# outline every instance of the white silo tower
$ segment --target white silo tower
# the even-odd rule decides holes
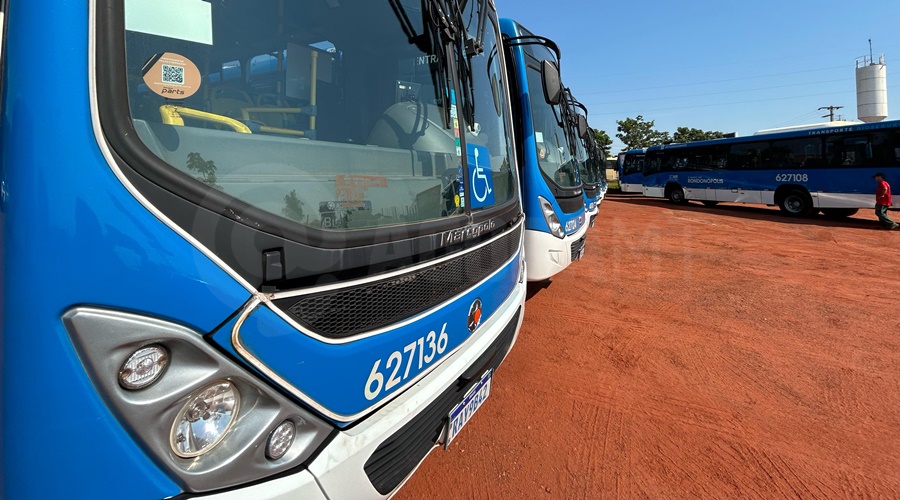
[[[888,109],[886,75],[886,67],[883,53],[876,63],[871,52],[871,40],[870,42],[870,55],[857,58],[856,65],[857,109],[858,119],[864,122],[879,122],[888,117]]]

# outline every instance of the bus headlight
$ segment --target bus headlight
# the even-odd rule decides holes
[[[220,381],[206,387],[190,399],[180,411],[172,428],[170,443],[174,452],[179,456],[186,458],[196,457],[210,450],[221,441],[236,419],[240,404],[240,398],[238,390],[230,381]]]
[[[201,493],[244,485],[302,467],[327,441],[336,428],[254,376],[208,342],[202,333],[181,325],[148,316],[94,308],[78,307],[66,312],[63,321],[87,373],[104,402],[114,411],[117,420],[142,449],[171,476],[185,493]]]
[[[542,197],[538,196],[544,218],[549,227],[551,234],[561,239],[565,238],[565,233],[559,220],[550,202]]]

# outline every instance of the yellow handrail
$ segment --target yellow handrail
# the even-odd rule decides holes
[[[289,135],[300,137],[305,137],[306,135],[305,131],[289,129],[277,127],[273,127],[262,125],[258,128],[260,132],[276,134]]]
[[[184,107],[172,105],[164,105],[160,107],[160,111],[163,123],[178,126],[184,126],[184,122],[183,117],[186,117],[209,122],[216,123],[227,126],[240,133],[251,134],[251,129],[246,125],[235,119],[211,113]]]
[[[317,81],[318,77],[317,73],[318,53],[316,50],[311,50],[311,73],[310,96],[310,106],[317,106]],[[310,115],[310,130],[316,130],[316,115]]]
[[[307,108],[291,107],[279,108],[281,107],[268,106],[270,107],[254,107],[240,108],[244,120],[251,120],[250,113],[274,113],[297,114],[307,114],[308,112]]]

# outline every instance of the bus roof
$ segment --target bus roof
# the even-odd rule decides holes
[[[655,151],[700,146],[755,142],[764,140],[783,139],[806,137],[813,135],[824,135],[833,133],[859,132],[886,129],[900,128],[900,120],[895,120],[875,123],[866,123],[850,122],[852,125],[842,126],[832,126],[788,131],[765,133],[749,136],[729,138],[724,138],[684,143],[678,143],[650,146],[646,151]]]
[[[800,130],[805,130],[821,128],[850,126],[863,124],[863,122],[840,120],[842,121],[822,122],[814,124],[810,124],[776,128],[764,129],[757,131],[752,135],[761,135],[773,133],[786,132]]]

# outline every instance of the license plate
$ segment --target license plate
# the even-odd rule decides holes
[[[490,393],[492,371],[488,370],[482,377],[480,381],[468,391],[462,402],[461,402],[449,412],[449,418],[444,447],[446,449],[472,417],[488,397]]]

